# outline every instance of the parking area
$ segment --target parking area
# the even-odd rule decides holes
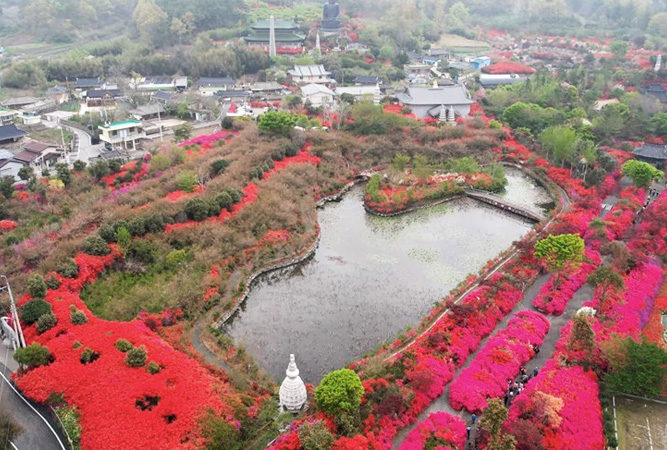
[[[616,397],[616,411],[618,426],[619,450],[667,450],[667,404],[644,399],[625,397]]]

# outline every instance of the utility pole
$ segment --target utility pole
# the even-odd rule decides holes
[[[4,279],[5,285],[0,287],[0,291],[5,291],[9,294],[10,302],[10,312],[12,316],[12,328],[14,332],[15,336],[14,349],[26,347],[26,345],[15,302],[11,289],[10,284],[6,275],[1,275],[0,279]]]

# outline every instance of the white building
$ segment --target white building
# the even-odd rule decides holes
[[[306,65],[302,66],[298,65],[287,72],[297,84],[304,85],[313,83],[318,84],[329,84],[336,83],[336,81],[330,77],[331,73],[325,70],[324,65]]]
[[[318,84],[309,84],[301,87],[301,95],[305,103],[308,102],[314,107],[329,106],[333,104],[336,93],[325,86]]]
[[[99,126],[100,132],[100,140],[114,147],[121,147],[125,149],[129,149],[136,148],[137,141],[146,137],[145,131],[143,129],[141,122],[137,120],[128,120],[126,121],[113,123],[102,126]]]
[[[471,105],[476,102],[469,97],[468,91],[461,85],[456,84],[448,86],[420,87],[412,86],[408,87],[404,92],[397,93],[396,96],[402,106],[406,106],[410,108],[417,118],[423,118],[428,117],[439,118],[441,115],[441,109],[444,104],[448,108],[452,108],[456,116],[461,117],[468,117],[470,114]]]
[[[344,94],[348,94],[354,97],[355,101],[370,101],[379,104],[382,96],[381,91],[378,85],[357,85],[359,86],[337,87],[334,92],[339,96],[342,96]]]
[[[286,371],[286,377],[280,386],[279,395],[280,406],[282,410],[296,413],[302,409],[305,405],[307,400],[307,394],[305,384],[299,376],[299,371],[295,363],[295,358],[293,354],[290,354],[290,362]]]

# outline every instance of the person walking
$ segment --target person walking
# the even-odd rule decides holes
[[[471,429],[471,428],[469,425],[466,429],[467,435],[467,439],[470,439]]]
[[[473,425],[475,424],[477,417],[477,416],[474,412],[471,416],[471,421]]]
[[[533,377],[536,377],[538,374],[538,368],[534,368],[533,373]]]

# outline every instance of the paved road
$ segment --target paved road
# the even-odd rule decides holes
[[[78,139],[78,145],[75,149],[75,152],[69,155],[69,162],[70,164],[77,160],[79,160],[88,163],[90,159],[99,156],[100,153],[104,151],[104,145],[102,144],[93,145],[91,142],[91,138],[89,134],[79,129],[75,128],[66,127],[66,129],[74,134]],[[61,126],[58,123],[42,120],[42,124],[50,128],[57,128]]]
[[[4,365],[4,357],[0,364],[0,404],[2,408],[7,410],[13,419],[23,428],[23,432],[14,441],[15,446],[20,450],[66,450],[54,433],[44,421],[14,390],[8,381],[12,373]],[[45,411],[40,411],[40,414],[45,415]],[[55,429],[55,425],[51,426]]]

